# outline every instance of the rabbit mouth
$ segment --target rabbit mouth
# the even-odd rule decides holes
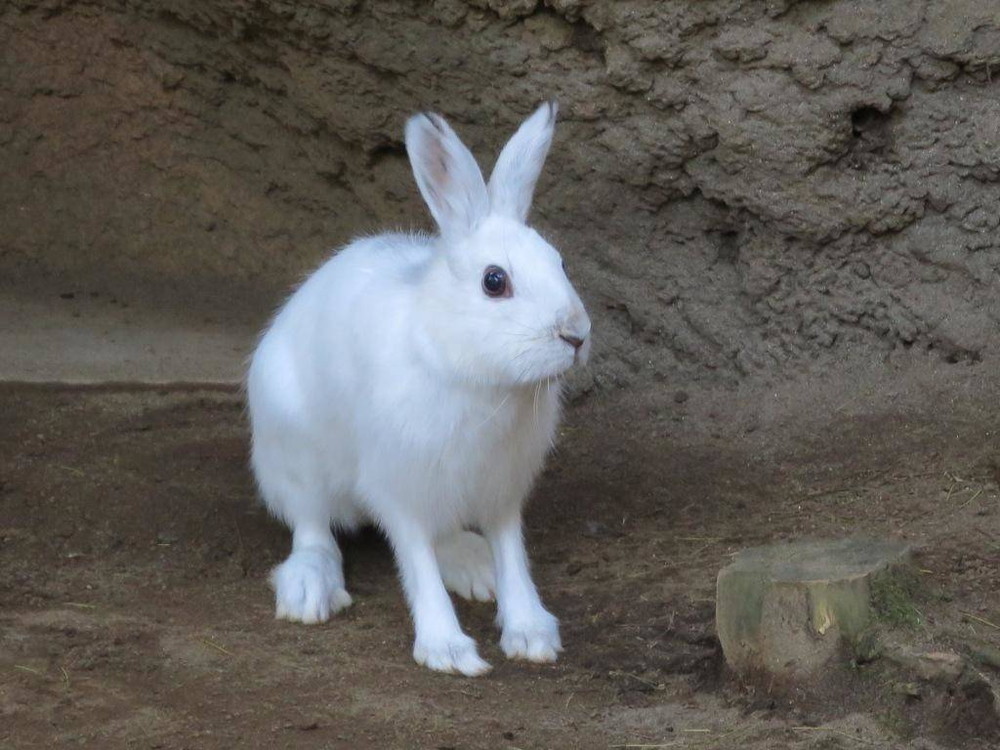
[[[546,362],[540,363],[538,368],[529,373],[523,373],[523,377],[518,379],[522,382],[530,384],[559,378],[573,368],[585,364],[589,350],[589,343],[579,347],[574,347],[561,342],[561,346],[557,354]]]
[[[510,341],[515,346],[492,349],[487,356],[491,359],[500,353],[505,359],[495,373],[508,383],[529,385],[560,377],[573,368],[587,364],[591,347],[590,327],[554,326],[546,331],[533,335],[529,341],[525,341],[523,334],[518,333]]]
[[[573,359],[569,367],[586,364],[589,356],[590,346],[590,341],[589,337],[581,337],[574,335],[564,333],[560,333],[558,337],[572,348]]]

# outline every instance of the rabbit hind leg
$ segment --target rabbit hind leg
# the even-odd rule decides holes
[[[353,525],[346,497],[331,495],[318,461],[312,461],[307,452],[295,453],[285,450],[279,454],[255,452],[253,464],[261,493],[270,510],[285,521],[292,531],[292,551],[288,558],[271,572],[270,581],[276,595],[276,618],[307,623],[321,623],[351,604],[352,600],[345,586],[342,554],[331,529],[331,521],[341,527]]]

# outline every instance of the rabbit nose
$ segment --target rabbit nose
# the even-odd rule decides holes
[[[560,333],[559,337],[571,345],[577,350],[585,343],[585,339],[572,334]]]

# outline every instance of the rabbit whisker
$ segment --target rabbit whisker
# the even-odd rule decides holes
[[[491,421],[492,421],[509,399],[512,391],[508,391],[504,397],[488,417],[476,427],[477,430],[481,428]]]
[[[533,402],[533,413],[534,419],[536,426],[538,423],[538,401],[543,381],[538,381],[535,388]]]
[[[529,354],[533,353],[533,348],[529,347],[525,347],[517,354],[513,357],[511,361],[515,363],[522,357]]]

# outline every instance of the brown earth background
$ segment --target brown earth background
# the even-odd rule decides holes
[[[0,227],[0,273],[9,278],[64,277],[121,287],[175,285],[224,306],[251,299],[260,318],[294,281],[353,236],[387,227],[429,225],[406,163],[400,132],[406,115],[426,107],[447,115],[488,169],[499,146],[540,99],[555,97],[562,105],[560,127],[536,201],[535,222],[562,249],[601,331],[591,376],[597,385],[737,379],[916,349],[951,362],[980,360],[1000,340],[1000,7],[982,0],[853,2],[646,2],[601,0],[254,2],[36,2],[13,0],[0,15]]]

